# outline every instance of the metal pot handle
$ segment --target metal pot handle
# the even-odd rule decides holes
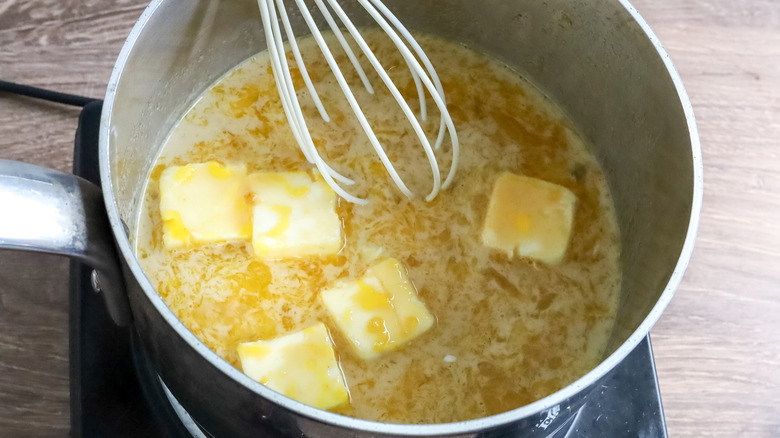
[[[110,226],[99,187],[77,176],[42,167],[14,161],[0,160],[0,249],[20,250],[64,255],[79,260],[93,268],[93,285],[102,293],[108,312],[116,325],[125,326],[131,319],[127,297]]]

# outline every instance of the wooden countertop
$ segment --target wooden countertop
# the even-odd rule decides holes
[[[699,125],[705,169],[705,195],[699,236],[689,268],[674,300],[652,332],[661,389],[670,436],[780,436],[780,214],[780,2],[773,0],[637,0],[633,1],[667,48],[687,87]],[[0,437],[65,437],[69,429],[67,308],[67,263],[57,257],[0,252]],[[0,0],[0,78],[102,99],[113,63],[128,32],[146,5],[140,0]],[[0,158],[20,160],[69,171],[78,109],[0,95]]]

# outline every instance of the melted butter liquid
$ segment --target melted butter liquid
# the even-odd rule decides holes
[[[403,423],[436,423],[466,420],[507,411],[544,397],[576,380],[600,362],[614,320],[620,283],[618,231],[613,207],[601,169],[560,111],[515,73],[483,55],[447,41],[421,35],[419,40],[439,72],[461,143],[461,159],[455,184],[431,202],[407,199],[393,186],[370,146],[312,40],[300,41],[308,69],[333,121],[321,121],[297,72],[294,80],[316,145],[330,165],[359,182],[347,190],[371,200],[366,207],[339,201],[338,212],[344,223],[345,247],[335,256],[276,261],[255,260],[247,243],[166,252],[163,246],[157,178],[166,166],[214,160],[246,163],[250,171],[288,171],[310,169],[288,127],[265,53],[247,60],[209,89],[174,128],[150,176],[136,241],[138,257],[152,283],[179,318],[215,352],[240,369],[236,348],[240,342],[271,339],[324,321],[330,328],[351,395],[351,403],[337,412],[364,419]],[[383,257],[395,257],[406,265],[420,297],[437,320],[432,329],[398,350],[366,363],[358,358],[325,313],[317,293],[338,279],[356,278]],[[505,256],[482,246],[479,237],[493,183],[502,170],[539,178],[568,187],[577,197],[573,232],[564,261],[556,266]],[[374,74],[375,96],[356,86],[352,88],[383,145],[412,189],[423,196],[430,190],[431,174],[419,143],[394,101]],[[381,34],[369,31],[364,34],[414,110],[418,108],[415,87],[397,51]],[[440,124],[437,111],[429,109],[429,120],[422,125],[433,139]],[[360,84],[344,56],[339,61],[351,84]],[[448,140],[439,155],[444,176],[450,161]],[[454,363],[442,360],[447,354],[455,357]]]

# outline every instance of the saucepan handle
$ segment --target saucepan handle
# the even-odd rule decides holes
[[[100,188],[77,176],[42,167],[14,161],[0,160],[0,249],[6,249],[39,252],[63,255],[79,260],[93,268],[93,286],[97,285],[104,299],[108,312],[115,323],[121,326],[128,324],[131,319],[127,297],[115,247]]]

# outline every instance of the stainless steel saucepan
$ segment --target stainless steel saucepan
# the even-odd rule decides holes
[[[359,420],[315,409],[285,397],[250,379],[207,348],[173,315],[144,274],[133,253],[130,237],[136,226],[143,186],[163,141],[177,119],[209,85],[236,64],[266,47],[257,6],[252,0],[154,0],[133,29],[118,58],[106,94],[100,129],[100,189],[71,175],[14,162],[0,160],[0,248],[60,253],[84,260],[95,268],[94,283],[100,288],[114,322],[134,325],[161,379],[192,417],[214,437],[259,437],[265,433],[298,436],[544,436],[584,403],[601,378],[626,356],[648,332],[670,300],[690,258],[699,218],[702,194],[702,168],[699,143],[691,107],[680,80],[662,46],[632,6],[625,0],[394,0],[385,2],[409,27],[455,40],[494,56],[524,74],[563,108],[592,146],[603,167],[616,204],[622,240],[623,284],[616,325],[603,361],[583,377],[548,397],[506,413],[470,421],[431,425],[396,425]],[[369,22],[353,1],[341,2],[358,22]],[[290,15],[300,36],[306,33],[299,15]]]

